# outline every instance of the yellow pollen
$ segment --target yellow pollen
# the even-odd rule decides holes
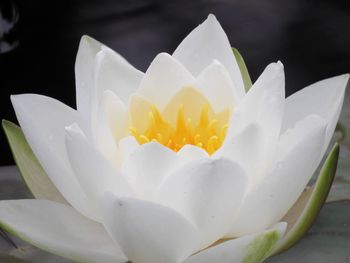
[[[129,128],[130,134],[133,135],[140,144],[144,144],[150,142],[158,142],[175,151],[179,151],[184,145],[189,144],[200,147],[207,151],[211,156],[222,144],[225,138],[228,125],[226,124],[220,124],[219,120],[214,117],[210,118],[209,113],[209,105],[205,105],[202,109],[198,122],[195,126],[192,119],[185,117],[185,109],[183,105],[178,108],[177,115],[176,124],[172,125],[169,121],[165,120],[164,118],[155,105],[151,105],[151,110],[148,115],[149,116],[148,127],[144,133],[141,133],[133,126]]]

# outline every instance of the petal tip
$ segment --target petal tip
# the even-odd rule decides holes
[[[211,22],[217,22],[217,18],[216,17],[213,13],[210,13],[207,18],[208,21]]]

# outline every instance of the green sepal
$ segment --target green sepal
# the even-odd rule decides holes
[[[276,230],[272,230],[264,233],[258,236],[248,245],[243,262],[241,263],[260,263],[264,261],[268,256],[268,255],[271,250],[281,238],[281,234]]]
[[[35,198],[40,199],[45,199],[62,203],[66,203],[66,200],[64,198],[53,184],[44,170],[35,156],[28,143],[20,127],[13,123],[6,120],[2,120],[2,125],[9,143],[13,156],[22,177],[27,186]]]
[[[317,180],[314,186],[307,188],[300,197],[294,206],[290,210],[282,221],[286,221],[288,225],[287,233],[285,235],[272,251],[270,256],[276,255],[290,248],[302,238],[311,227],[326,200],[336,173],[337,164],[339,153],[339,145],[336,143],[327,157],[323,165]]]
[[[242,77],[244,85],[246,92],[251,88],[252,84],[252,82],[247,68],[243,58],[239,51],[236,48],[232,47],[232,50],[238,64]]]

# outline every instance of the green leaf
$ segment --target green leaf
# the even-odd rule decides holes
[[[274,249],[271,253],[271,255],[275,255],[284,251],[293,246],[296,242],[300,240],[311,227],[318,215],[321,208],[326,200],[335,175],[339,153],[339,145],[336,143],[331,151],[322,167],[318,178],[314,186],[307,189],[304,192],[296,203],[281,221],[286,221],[288,225],[287,233]]]
[[[42,167],[29,146],[20,127],[13,123],[6,120],[2,120],[2,125],[6,135],[13,155],[16,163],[20,171],[22,177],[28,187],[35,198],[40,199],[46,199],[62,203],[66,203],[64,198],[53,184]]]
[[[232,47],[232,50],[236,59],[237,62],[242,76],[246,92],[247,91],[251,88],[252,84],[252,82],[247,68],[243,58],[239,51],[236,48]]]

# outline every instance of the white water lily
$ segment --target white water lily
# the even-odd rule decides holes
[[[136,69],[117,53],[85,35],[80,43],[76,64],[77,111],[46,96],[28,94],[12,96],[13,106],[28,143],[55,187],[62,196],[59,200],[13,200],[0,202],[0,217],[1,225],[32,244],[48,251],[82,262],[184,263],[243,262],[261,262],[284,235],[287,223],[280,222],[299,197],[318,166],[331,140],[342,106],[348,75],[342,75],[321,81],[307,87],[285,99],[284,72],[282,62],[270,63],[246,94],[241,72],[226,35],[214,16],[210,15],[207,20],[191,32],[171,55],[164,53],[158,54],[145,73]]]

